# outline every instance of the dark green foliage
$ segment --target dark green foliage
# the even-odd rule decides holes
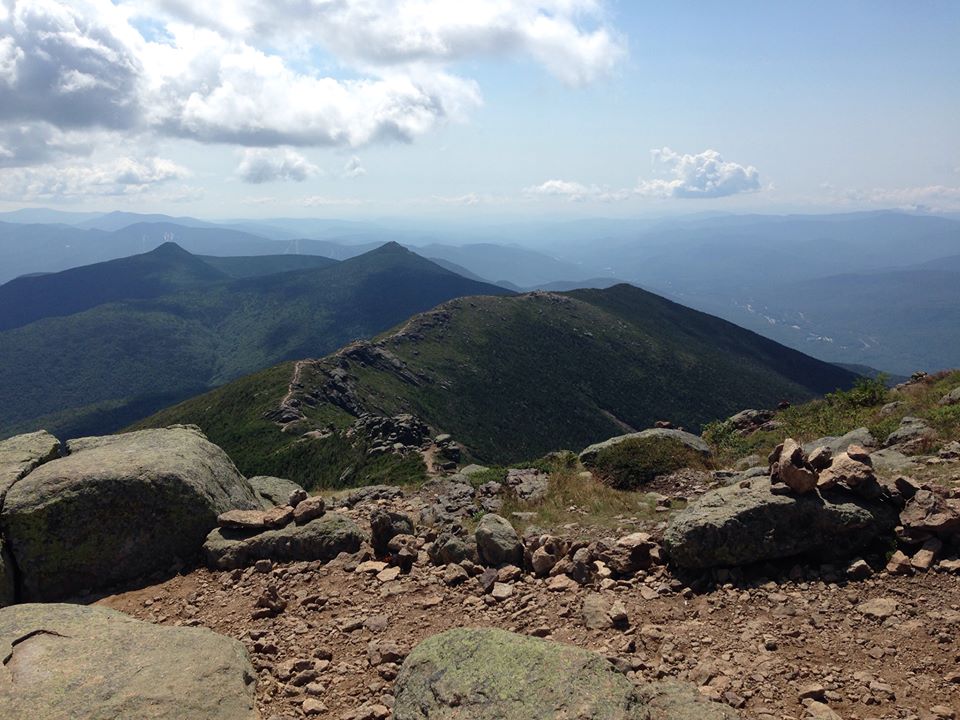
[[[690,448],[679,441],[671,438],[648,437],[624,441],[610,446],[600,451],[590,469],[598,479],[618,490],[634,490],[660,476],[682,468],[706,469],[708,465],[702,454]]]
[[[202,261],[231,278],[237,278],[261,276],[275,273],[325,267],[336,264],[337,260],[317,255],[288,254],[284,255],[242,256],[228,257],[198,256]]]
[[[857,379],[853,387],[846,391],[838,390],[825,396],[826,403],[833,405],[848,405],[854,407],[869,407],[885,403],[889,393],[887,386],[887,376],[882,373],[873,378],[863,377]]]
[[[37,276],[20,277],[0,286],[0,331],[16,328],[47,317],[72,315],[102,304],[123,300],[156,297],[185,289],[198,287],[228,280],[227,275],[172,243],[166,243],[149,253]]]
[[[64,317],[50,317],[0,333],[0,437],[35,428],[41,417],[49,431],[65,435],[79,428],[88,433],[111,432],[162,406],[287,359],[322,356],[357,338],[371,336],[445,300],[466,294],[507,292],[498,287],[467,280],[391,243],[367,254],[323,267],[217,282],[156,297],[104,304]],[[163,246],[154,253],[167,260],[167,275],[184,276],[183,266],[219,277],[221,273],[175,246]]]

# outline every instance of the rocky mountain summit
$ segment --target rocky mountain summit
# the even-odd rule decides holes
[[[312,496],[291,479],[240,475],[228,456],[195,428],[180,426],[60,443],[44,432],[0,442],[4,608],[0,612],[0,697],[17,717],[54,716],[53,703],[63,703],[70,717],[132,716],[383,719],[474,718],[700,718],[950,720],[960,707],[960,559],[960,454],[939,400],[960,384],[954,375],[920,381],[863,401],[854,391],[817,404],[709,426],[702,436],[668,426],[618,436],[577,454],[559,451],[517,468],[462,466],[412,486],[372,485]],[[452,441],[422,436],[415,420],[370,416],[362,423],[403,446]],[[840,408],[845,420],[867,420],[850,431],[811,437],[811,419]],[[53,676],[38,670],[53,657],[64,659]],[[30,604],[35,599],[72,599],[80,605]],[[132,674],[130,653],[149,645]]]

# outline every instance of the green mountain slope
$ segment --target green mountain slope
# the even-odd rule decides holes
[[[413,318],[397,330],[371,342],[355,343],[321,360],[296,363],[296,381],[290,381],[294,367],[280,368],[232,384],[159,413],[139,426],[158,426],[179,422],[197,423],[249,473],[285,474],[312,485],[337,485],[346,469],[352,468],[351,482],[364,481],[363,441],[346,442],[345,431],[361,413],[417,415],[438,432],[452,433],[478,461],[501,463],[520,461],[560,448],[579,449],[592,442],[668,419],[691,429],[749,406],[772,407],[781,400],[802,401],[852,383],[855,375],[782,346],[719,319],[689,309],[632,286],[620,285],[606,290],[579,290],[564,294],[536,293],[521,296],[459,298]],[[254,395],[257,403],[243,402]]]
[[[317,255],[287,254],[283,255],[239,256],[228,257],[214,256],[199,256],[205,263],[232,278],[239,278],[259,276],[305,269],[325,267],[336,264],[337,260]]]
[[[151,298],[226,280],[230,277],[202,259],[190,254],[174,243],[165,243],[154,250],[143,254],[43,275],[20,277],[0,286],[0,331],[16,328],[47,317],[71,315],[110,302],[131,299]]]
[[[445,300],[463,295],[506,292],[499,288],[462,278],[392,243],[364,255],[325,267],[227,281],[153,298],[106,304],[65,317],[50,317],[0,333],[0,437],[42,424],[64,436],[112,431],[164,406],[237,377],[292,358],[321,356],[356,338],[369,337]]]

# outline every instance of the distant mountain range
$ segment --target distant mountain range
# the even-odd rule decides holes
[[[342,262],[306,256],[212,259],[197,257],[171,242],[146,254],[47,275],[20,278],[0,288],[0,437],[41,426],[65,436],[112,431],[160,408],[235,378],[290,358],[321,357],[353,339],[369,337],[445,300],[466,295],[503,294],[510,291],[459,276],[393,243]],[[298,257],[306,269],[289,270]]]
[[[274,474],[324,486],[373,480],[370,458],[345,431],[365,412],[381,415],[412,413],[429,423],[435,431],[452,433],[477,460],[494,463],[522,462],[561,447],[577,450],[590,443],[667,419],[696,431],[704,423],[749,407],[774,407],[780,400],[801,401],[852,383],[855,374],[807,356],[728,323],[626,284],[607,289],[505,296],[469,297],[451,300],[371,342],[354,343],[321,360],[285,364],[239,380],[161,412],[136,426],[144,427],[193,422],[227,450],[246,474]]]
[[[622,280],[734,322],[797,349],[830,361],[869,365],[898,374],[960,365],[960,335],[944,331],[954,317],[960,298],[951,288],[960,273],[960,220],[953,218],[894,212],[775,216],[704,214],[676,218],[521,222],[466,226],[448,222],[396,220],[372,222],[313,219],[230,220],[217,224],[197,219],[127,213],[87,214],[37,210],[0,213],[0,250],[0,283],[23,274],[55,271],[148,251],[171,240],[194,254],[213,256],[317,255],[343,261],[395,240],[463,277],[520,292],[535,289],[603,288]]]

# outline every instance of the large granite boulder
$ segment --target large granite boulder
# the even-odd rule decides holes
[[[260,507],[254,492],[226,454],[195,428],[178,426],[99,438],[86,438],[69,443],[70,455],[41,465],[10,487],[0,517],[0,529],[7,542],[19,574],[20,601],[55,600],[88,591],[103,589],[160,571],[197,554],[210,530],[217,525],[217,515],[232,509],[252,509]]]
[[[56,438],[44,430],[32,433],[16,436],[0,442],[0,508],[2,508],[5,496],[10,487],[36,467],[59,456],[60,444]]]
[[[503,630],[459,628],[426,638],[405,659],[396,682],[393,720],[655,720],[721,720],[737,717],[733,711],[718,704],[701,702],[694,691],[684,695],[679,689],[665,688],[661,692],[654,686],[639,689],[600,655],[577,647],[511,633]]]
[[[891,535],[898,522],[899,505],[887,495],[871,500],[867,500],[842,487],[799,495],[787,492],[773,492],[769,478],[757,477],[745,482],[708,492],[672,518],[664,535],[664,546],[672,563],[683,569],[702,569],[714,567],[735,566],[808,554],[831,559],[853,555],[882,536]]]
[[[267,476],[254,476],[248,480],[261,502],[263,509],[288,505],[291,495],[298,492],[305,493],[302,487],[290,480]]]
[[[654,428],[611,438],[605,441],[591,445],[584,449],[579,456],[580,462],[589,467],[603,450],[625,442],[650,439],[656,439],[673,440],[702,455],[707,458],[711,453],[709,445],[700,437],[687,432],[675,429]]]
[[[111,720],[119,718],[150,718],[154,720],[256,720],[259,716],[254,707],[255,674],[242,643],[204,629],[161,626],[136,620],[118,612],[101,607],[57,604],[23,604],[0,610],[0,714],[4,719],[57,720]]]
[[[303,525],[290,524],[282,528],[260,532],[217,528],[210,533],[203,546],[203,557],[209,568],[222,570],[246,567],[255,564],[257,560],[266,559],[283,562],[298,561],[331,560],[342,552],[353,553],[358,551],[365,537],[357,525],[348,516],[335,512],[328,513]]]

